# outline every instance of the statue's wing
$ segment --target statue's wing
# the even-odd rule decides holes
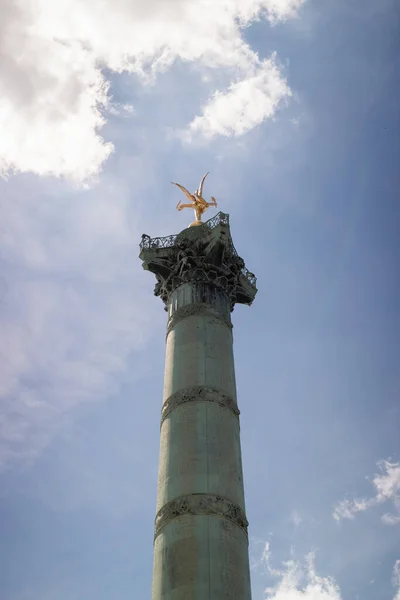
[[[209,173],[207,172],[203,177],[201,180],[198,190],[198,194],[201,198],[202,194],[203,186],[205,179]]]
[[[194,202],[194,200],[193,196],[185,187],[178,183],[172,182],[170,182],[174,185],[175,185],[181,189],[188,199]]]

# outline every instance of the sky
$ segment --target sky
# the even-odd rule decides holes
[[[234,246],[257,277],[258,294],[252,307],[237,306],[233,314],[236,372],[239,399],[253,600],[400,600],[400,374],[400,294],[397,259],[400,224],[399,5],[395,0],[130,0],[1,0],[0,45],[0,546],[0,596],[2,600],[122,600],[150,597],[166,317],[161,301],[153,295],[154,281],[138,260],[141,233],[157,236],[179,233],[193,219],[189,211],[175,211],[180,192],[169,183],[175,180],[194,190],[205,171],[210,171],[204,190],[230,218]]]

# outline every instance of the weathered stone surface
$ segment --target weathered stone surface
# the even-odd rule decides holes
[[[160,454],[158,488],[157,511],[165,504],[178,497],[196,493],[209,493],[229,499],[244,510],[244,498],[239,425],[238,418],[231,412],[214,403],[200,402],[191,402],[176,408],[162,424],[160,436]]]
[[[250,580],[247,539],[242,529],[227,520],[212,516],[192,516],[188,515],[174,521],[165,527],[155,541],[153,591],[152,600],[250,600]]]
[[[179,307],[171,316],[168,320],[167,329],[167,337],[179,321],[187,317],[195,315],[203,315],[209,317],[209,321],[213,324],[223,324],[231,329],[232,327],[231,321],[229,316],[225,317],[204,302],[198,302],[189,304]]]
[[[164,382],[164,400],[180,390],[191,387],[203,386],[212,387],[229,396],[236,402],[236,388],[233,355],[233,340],[231,330],[218,320],[214,320],[207,315],[198,314],[189,316],[179,321],[167,337]]]

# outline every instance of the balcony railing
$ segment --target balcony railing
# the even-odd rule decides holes
[[[153,238],[143,233],[140,245],[140,250],[161,249],[165,249],[173,247],[175,245],[176,239],[179,234]],[[204,223],[209,229],[213,229],[220,225],[229,225],[229,215],[220,211],[213,217]],[[257,280],[254,274],[249,271],[245,266],[240,270],[243,276],[251,286],[256,287],[256,282]],[[239,256],[231,240],[230,243],[231,250],[234,256]]]
[[[170,235],[165,237],[160,237],[152,238],[145,234],[142,236],[142,240],[140,244],[140,249],[163,249],[173,247],[175,243],[176,238],[178,234],[174,235]],[[209,229],[213,229],[219,225],[229,225],[229,215],[221,212],[219,213],[204,223]]]

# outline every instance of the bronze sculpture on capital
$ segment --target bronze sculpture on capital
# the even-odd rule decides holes
[[[203,185],[208,173],[206,173],[202,178],[198,189],[192,194],[183,186],[179,183],[171,182],[174,186],[175,185],[181,189],[185,195],[191,202],[190,204],[182,204],[180,200],[176,207],[178,211],[182,210],[184,208],[193,208],[195,212],[196,220],[192,225],[202,225],[201,216],[210,206],[217,207],[217,203],[214,197],[211,197],[211,202],[207,202],[203,197]]]

